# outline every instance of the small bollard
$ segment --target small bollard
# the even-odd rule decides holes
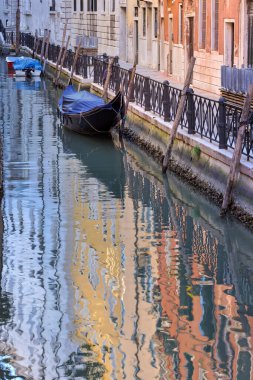
[[[193,99],[194,92],[192,88],[189,88],[186,93],[187,95],[187,109],[186,113],[188,125],[188,134],[195,134],[195,112],[194,101],[194,97]]]
[[[226,122],[226,100],[224,97],[220,97],[219,102],[218,124],[219,144],[219,149],[227,149],[227,141]]]

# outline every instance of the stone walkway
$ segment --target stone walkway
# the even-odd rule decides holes
[[[184,88],[183,87],[183,83],[179,83],[175,81],[168,76],[163,72],[158,71],[154,69],[145,67],[143,66],[137,65],[137,69],[136,72],[141,75],[149,77],[159,82],[163,82],[166,80],[168,80],[171,86],[180,89]],[[219,95],[214,94],[196,89],[192,85],[193,91],[194,89],[195,94],[211,99],[215,100],[219,100]],[[121,67],[128,70],[132,68],[133,64],[125,61],[119,60],[119,63]]]

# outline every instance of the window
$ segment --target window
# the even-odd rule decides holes
[[[76,0],[73,0],[73,7],[74,13],[77,9],[77,5]]]
[[[134,17],[138,17],[138,7],[135,7],[134,10]]]
[[[105,12],[106,5],[105,2],[107,0],[102,0],[103,4],[102,11]]]
[[[83,12],[84,9],[83,4],[83,0],[80,0],[80,12]]]
[[[211,49],[217,51],[218,49],[218,36],[219,18],[219,0],[212,0],[212,17],[211,26],[212,30],[211,39]]]
[[[115,0],[111,0],[111,12],[115,12]]]
[[[146,8],[143,8],[143,16],[142,21],[143,23],[142,22],[143,29],[142,27],[143,33],[143,37],[147,36],[146,35]]]
[[[206,0],[200,0],[199,3],[199,48],[204,49],[206,44]]]
[[[181,44],[183,43],[183,4],[181,4],[183,3],[179,4],[179,14],[178,23],[179,21],[178,30],[179,30],[178,43]]]
[[[88,12],[97,12],[97,0],[88,0],[87,9]]]
[[[158,34],[158,9],[156,6],[154,9],[154,37],[157,38]]]

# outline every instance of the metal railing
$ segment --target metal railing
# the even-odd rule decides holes
[[[218,101],[214,100],[195,94],[193,90],[189,89],[186,96],[186,102],[181,121],[181,128],[185,130],[190,134],[197,134],[202,138],[206,138],[212,143],[217,143],[220,149],[234,148],[239,127],[242,109],[239,106],[229,105],[223,97]],[[181,90],[170,85],[168,81],[160,82],[136,73],[132,94],[130,94],[130,101],[135,102],[146,111],[150,111],[164,119],[166,122],[175,120],[178,105],[181,94]],[[105,81],[108,63],[108,55],[92,57],[94,56],[80,55],[77,62],[75,73],[85,78],[91,78],[93,82],[103,86]],[[121,67],[118,62],[118,58],[116,56],[112,70],[112,74],[109,85],[109,89],[116,93],[120,88],[126,96],[131,71]],[[242,153],[246,156],[248,160],[253,158],[253,124],[250,120],[246,130]],[[34,51],[35,47],[35,37],[26,33],[21,33],[20,38],[20,43]],[[59,45],[49,44],[48,59],[56,64],[60,49]],[[68,50],[64,64],[64,68],[71,70],[74,57],[74,53],[70,50]],[[15,32],[8,35],[9,40],[15,41]],[[42,40],[37,47],[37,53],[41,55]]]

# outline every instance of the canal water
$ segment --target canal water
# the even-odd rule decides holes
[[[234,221],[219,218],[219,210],[200,195],[173,176],[164,179],[158,166],[139,149],[126,143],[120,149],[117,139],[93,138],[71,134],[59,126],[56,111],[58,93],[48,81],[21,81],[7,75],[4,60],[0,60],[0,125],[2,136],[4,163],[4,195],[2,203],[2,215],[4,226],[0,268],[0,379],[62,380],[133,379],[151,380],[184,379],[252,379],[253,279],[253,235]]]

